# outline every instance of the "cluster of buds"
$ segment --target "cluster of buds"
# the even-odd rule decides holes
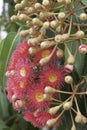
[[[23,37],[27,38],[27,40],[20,44],[15,51],[12,56],[10,64],[5,75],[9,77],[7,82],[8,94],[8,98],[13,105],[15,109],[24,114],[24,119],[31,122],[34,126],[38,127],[49,126],[47,127],[57,126],[61,124],[62,120],[62,116],[65,111],[69,111],[71,116],[72,126],[71,130],[75,130],[76,128],[74,122],[83,124],[87,123],[87,118],[81,113],[77,98],[77,96],[86,95],[87,91],[81,92],[78,88],[85,83],[85,80],[80,81],[80,83],[75,83],[74,78],[72,74],[74,71],[76,62],[76,53],[86,54],[87,52],[87,45],[83,42],[87,40],[83,27],[87,25],[84,23],[87,19],[87,14],[84,12],[80,13],[80,10],[84,10],[86,7],[78,0],[75,2],[72,0],[43,0],[40,2],[37,0],[22,0],[20,3],[19,0],[15,0],[16,6],[15,4],[15,9],[18,13],[10,18],[14,22],[19,21],[24,22],[27,28],[26,30],[22,30],[19,34]],[[76,40],[77,45],[75,49],[76,52],[74,55],[71,51],[69,46]],[[64,91],[60,90],[66,85],[71,87],[71,91]],[[61,94],[71,95],[63,101],[61,98]],[[75,112],[76,116],[74,120],[72,113]],[[77,9],[75,8],[75,4],[80,4]],[[75,32],[73,34],[73,28],[76,28]],[[79,25],[78,21],[81,22],[85,24],[80,24]],[[78,20],[77,21],[73,20],[74,18]],[[66,51],[67,53],[67,59],[66,56]],[[63,64],[60,63],[61,60]],[[75,103],[75,108],[74,106]]]

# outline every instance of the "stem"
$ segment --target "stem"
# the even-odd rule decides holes
[[[73,93],[71,100],[71,102],[73,102],[74,96],[74,95]]]
[[[50,57],[52,57],[57,48],[57,45],[59,44],[56,44],[52,51],[50,55]]]
[[[54,37],[49,38],[43,40],[45,41],[52,40],[54,40]]]
[[[63,110],[56,119],[57,120],[61,117],[65,110]]]
[[[79,25],[80,26],[84,26],[82,27],[87,26],[87,24],[82,24],[73,22],[71,23],[75,26]],[[67,19],[64,23],[64,24],[68,24],[69,26],[69,21]]]
[[[68,31],[69,36],[71,31],[72,25],[72,16],[71,14],[70,23],[69,30]]]
[[[55,91],[60,93],[67,94],[72,94],[72,92],[67,92],[59,90],[57,90]]]
[[[75,12],[79,11],[79,10],[87,8],[87,6],[83,6],[85,7],[82,7],[78,9],[75,10]]]
[[[53,8],[56,10],[57,9],[63,8],[65,6],[63,5]]]
[[[71,95],[70,97],[60,104],[59,106],[62,107],[64,103],[68,101],[69,100],[71,100],[69,99],[73,97]],[[53,100],[59,102],[55,99],[53,99]]]
[[[60,101],[59,103],[53,102],[50,104],[55,105],[60,105]],[[61,102],[62,102],[62,101],[61,100]]]
[[[85,79],[81,79],[83,80],[78,84],[75,86],[75,91],[74,89],[75,93],[81,85],[82,86],[85,82]]]
[[[71,109],[70,111],[70,117],[71,115],[72,124],[74,124],[73,115],[72,117]]]
[[[63,102],[59,100],[57,100],[59,99],[52,98],[52,100],[58,102]]]
[[[85,92],[78,92],[75,94],[79,95],[83,95],[87,93]]]
[[[69,99],[73,97],[71,95],[69,98],[64,101],[61,105],[61,106],[67,102],[69,100],[71,100]]]
[[[83,40],[87,40],[87,38],[83,38]]]
[[[68,26],[67,23],[64,28],[63,33],[67,30]]]
[[[65,46],[70,57],[72,55],[66,43]]]
[[[50,30],[54,33],[56,33],[56,31],[54,31],[50,26]]]
[[[77,114],[78,113],[74,108],[70,108],[74,111],[73,112]]]
[[[74,88],[72,83],[71,86],[72,92]]]
[[[76,97],[74,97],[75,102],[77,109],[77,110],[80,114],[80,110],[78,104]]]

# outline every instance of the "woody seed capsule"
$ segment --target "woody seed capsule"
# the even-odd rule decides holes
[[[64,12],[60,12],[58,15],[58,19],[61,20],[63,20],[67,17],[66,16]]]
[[[82,117],[81,113],[78,112],[75,118],[75,122],[77,123],[81,123],[82,121]]]
[[[54,20],[50,22],[50,26],[53,28],[56,28],[58,24],[58,21],[56,20]]]
[[[52,115],[57,113],[57,112],[60,108],[62,106],[56,106],[54,107],[53,107],[49,109],[49,113]]]
[[[43,0],[42,4],[45,6],[48,6],[50,4],[49,0]]]
[[[43,43],[42,41],[40,45],[41,49],[46,49],[50,47],[55,45],[56,44],[55,41],[43,41]]]
[[[11,17],[11,21],[14,22],[18,20],[18,16],[14,15]]]
[[[76,128],[75,124],[73,124],[71,130],[76,130]]]
[[[83,31],[80,30],[76,32],[75,36],[78,38],[83,38],[85,34]]]
[[[35,25],[39,25],[40,26],[44,23],[39,19],[37,18],[33,18],[32,21],[32,23]]]
[[[51,94],[56,92],[56,89],[53,88],[49,86],[46,86],[44,90],[46,94],[47,93]]]
[[[40,63],[41,66],[45,65],[50,61],[51,57],[49,56],[46,57],[41,59],[39,63]]]
[[[71,0],[65,0],[65,3],[68,4],[66,5],[71,4]]]
[[[20,14],[19,16],[19,20],[24,21],[29,20],[29,17],[28,16],[24,14]]]
[[[36,54],[40,49],[41,48],[30,47],[29,50],[29,54],[32,55]]]
[[[81,13],[79,17],[79,19],[83,21],[87,20],[87,14],[85,13]]]
[[[50,127],[54,126],[55,122],[56,124],[57,119],[56,118],[54,119],[49,119],[46,124],[47,124],[48,127]]]
[[[62,38],[62,35],[59,34],[55,36],[55,41],[57,42],[61,42]]]
[[[43,28],[48,29],[50,25],[50,23],[51,22],[47,21],[43,23]]]
[[[61,4],[64,3],[64,0],[57,0],[57,2]]]
[[[72,76],[68,75],[66,76],[65,77],[65,81],[67,84],[71,84],[73,81],[73,80]]]
[[[56,51],[56,54],[58,58],[62,58],[64,55],[64,54],[63,50],[59,49]]]
[[[34,7],[36,8],[34,9],[41,9],[42,7],[43,6],[39,3],[35,3]]]
[[[75,63],[75,59],[73,55],[70,55],[67,60],[67,63],[71,65],[73,65]]]
[[[73,102],[69,101],[65,103],[64,102],[63,109],[66,110],[67,110],[71,109],[72,105],[72,103]]]
[[[23,8],[21,4],[20,5],[19,3],[15,5],[15,9],[18,10],[22,9]]]

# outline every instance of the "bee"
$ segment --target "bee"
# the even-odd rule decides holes
[[[33,68],[34,80],[38,80],[39,78],[40,73],[41,69],[41,67],[39,66],[34,66]]]

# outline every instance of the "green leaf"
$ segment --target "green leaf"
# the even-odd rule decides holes
[[[70,51],[73,55],[76,55],[75,60],[75,69],[79,77],[80,78],[81,78],[81,74],[85,73],[84,72],[84,67],[86,60],[85,62],[86,55],[82,54],[79,53],[78,48],[80,44],[78,41],[73,41],[75,42],[69,42],[67,45]],[[65,57],[66,61],[68,57],[68,53],[66,47],[65,49]]]
[[[76,15],[73,15],[72,20],[73,18],[73,22],[78,23],[80,23],[81,25],[82,22],[79,18],[78,16],[82,13],[84,13],[84,9],[82,9],[80,10],[75,12]],[[79,9],[83,7],[83,5],[81,3],[74,1],[72,7],[73,9],[73,7],[78,10]],[[68,10],[65,8],[63,8],[59,11],[63,12],[61,11],[65,12]],[[69,16],[67,18],[69,24],[71,16],[70,14],[70,17],[67,13],[66,15]],[[83,23],[84,23],[84,22],[83,21]]]
[[[27,27],[25,22],[21,21],[22,22],[18,21],[15,23],[22,28]]]
[[[87,84],[87,76],[84,76],[86,82]]]
[[[1,49],[0,54],[0,87],[4,87],[5,86],[5,82],[6,78],[5,80],[5,74],[9,60],[13,51],[16,47],[19,42],[20,42],[21,38],[21,36],[20,38],[16,32],[12,32],[8,34],[8,36],[4,39],[5,40],[1,42],[0,47],[0,51]]]
[[[82,0],[81,2],[85,5],[87,5],[87,0]]]
[[[4,41],[3,39],[1,42],[0,40],[0,56],[2,51]]]
[[[6,93],[4,91],[0,91],[0,119],[5,119],[9,116],[8,107],[8,103]]]
[[[87,113],[87,98],[84,94],[84,101],[86,113]],[[87,86],[87,82],[86,85]],[[87,91],[87,87],[86,88]]]
[[[75,68],[79,76],[79,77],[83,74],[84,70],[85,60],[85,55],[83,54],[79,54],[81,53],[77,52],[76,59]]]
[[[6,128],[8,128],[8,126],[6,126],[6,125],[1,119],[0,122],[0,130],[2,130]]]
[[[0,130],[4,130],[9,127],[5,126],[7,125],[2,124],[0,124]]]
[[[87,91],[87,75],[85,76],[83,76],[86,82],[85,84],[86,88]]]
[[[18,128],[16,123],[15,123],[11,126],[10,130],[17,130],[17,128]]]

